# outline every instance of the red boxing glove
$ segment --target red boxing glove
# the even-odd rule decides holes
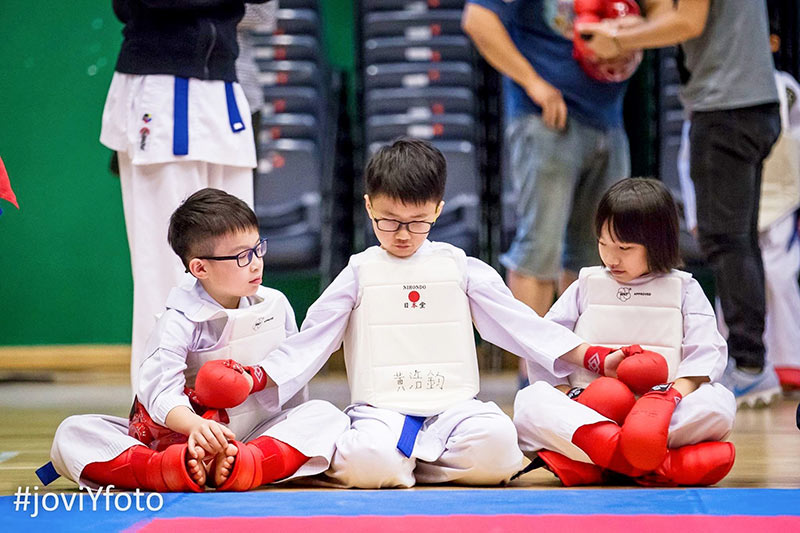
[[[602,82],[620,82],[626,80],[632,76],[641,62],[643,55],[641,50],[628,52],[612,60],[599,60],[586,43],[586,42],[577,30],[578,24],[590,22],[599,22],[605,19],[618,19],[633,15],[638,16],[640,12],[638,5],[634,0],[575,0],[573,5],[575,14],[573,40],[573,57],[589,77]]]
[[[605,376],[605,358],[616,349],[600,346],[589,346],[585,352],[584,361],[584,367],[589,370],[602,376]]]
[[[622,348],[623,353],[626,357],[619,365],[617,369],[617,378],[626,385],[637,395],[643,395],[653,387],[659,384],[665,383],[668,379],[668,368],[666,360],[659,353],[642,349],[638,344]]]
[[[231,359],[226,360],[211,360],[202,365],[197,374],[195,382],[195,389],[198,400],[203,406],[211,408],[229,408],[234,407],[244,402],[251,390],[251,386],[244,374],[246,370],[242,365]]]
[[[670,420],[674,411],[683,396],[670,384],[664,384],[653,387],[651,391],[642,396],[635,404],[628,415],[621,429],[620,446],[623,455],[632,466],[647,471],[652,471],[662,464],[667,454],[667,443]]]
[[[580,23],[593,23],[600,22],[606,11],[605,0],[574,0],[573,7],[575,14],[573,25],[576,29]],[[573,57],[583,65],[583,63],[595,60],[594,54],[587,45],[587,41],[583,39],[575,28],[573,38]]]
[[[599,377],[577,395],[569,394],[571,398],[621,425],[636,402],[634,395],[625,384],[616,379],[608,377]]]
[[[596,17],[598,20],[604,16],[607,10],[606,0],[574,0],[573,5],[574,12],[577,17],[588,16]]]

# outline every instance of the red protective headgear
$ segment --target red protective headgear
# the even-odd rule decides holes
[[[627,52],[612,60],[599,59],[588,47],[586,42],[576,30],[573,37],[573,55],[587,75],[596,80],[606,82],[619,82],[629,79],[637,69],[642,60],[643,54],[641,50]],[[640,15],[640,10],[637,3],[633,0],[574,0],[575,26],[582,22],[599,22],[605,19],[615,19]]]

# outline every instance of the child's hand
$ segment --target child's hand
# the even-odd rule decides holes
[[[235,434],[227,427],[215,421],[206,419],[198,416],[192,426],[188,434],[188,440],[187,444],[189,453],[193,458],[197,458],[195,448],[197,445],[210,454],[216,454],[225,450],[229,441],[235,440]]]
[[[616,378],[617,376],[617,369],[622,361],[626,357],[622,349],[617,350],[612,352],[607,355],[604,362],[604,370],[605,376]]]
[[[591,346],[583,345],[587,346],[583,358],[583,367],[601,376],[616,377],[616,369],[621,361],[625,356],[621,349],[617,349],[600,346]]]

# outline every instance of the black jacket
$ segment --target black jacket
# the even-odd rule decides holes
[[[131,74],[167,74],[181,77],[211,80],[236,81],[235,60],[238,54],[236,27],[244,12],[244,0],[113,0],[113,7],[116,15],[125,25],[123,32],[124,39],[116,65],[116,71]],[[254,3],[262,3],[267,0],[248,0]]]

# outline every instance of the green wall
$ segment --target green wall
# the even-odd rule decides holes
[[[108,2],[31,2],[23,0],[4,0],[0,13],[2,74],[0,80],[0,150],[20,205],[19,212],[5,202],[0,220],[0,301],[4,307],[0,327],[0,345],[126,342],[130,339],[131,276],[118,181],[107,170],[110,152],[98,143],[103,103],[121,40],[120,27]]]
[[[127,343],[130,339],[132,286],[119,183],[108,170],[110,152],[98,142],[103,105],[121,40],[121,25],[113,15],[111,1],[77,0],[70,2],[32,2],[25,0],[3,0],[0,15],[0,149],[20,205],[19,211],[3,200],[0,232],[0,345],[100,343]],[[352,0],[322,0],[326,49],[333,67],[353,71]],[[285,276],[271,280],[268,272],[265,282],[284,291],[293,303],[300,320],[319,289],[314,283]]]

